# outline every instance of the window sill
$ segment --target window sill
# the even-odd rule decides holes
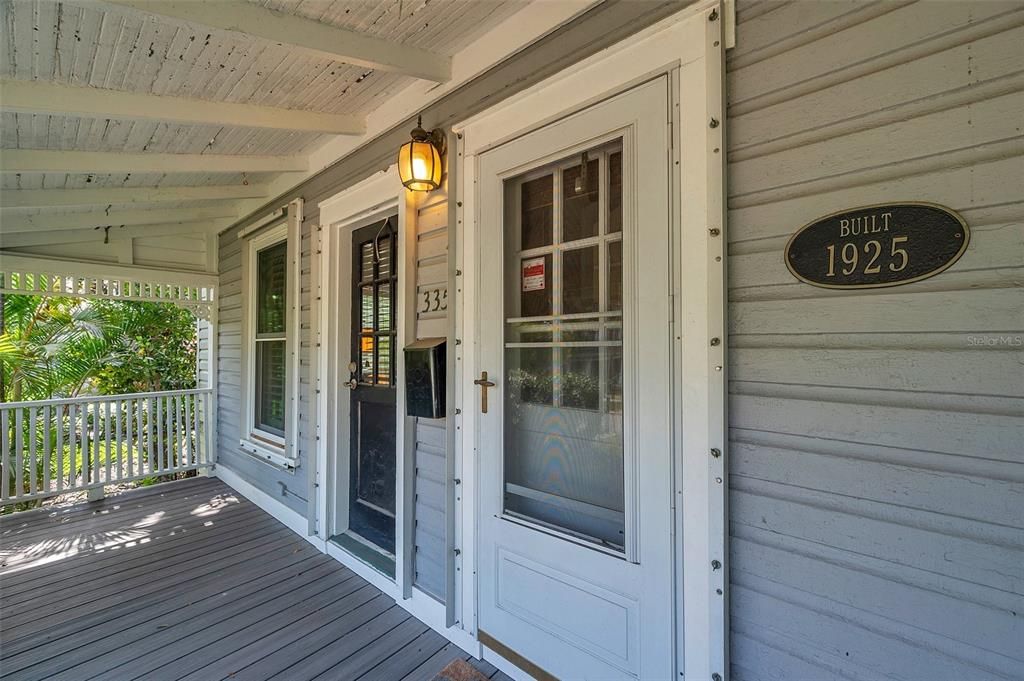
[[[276,447],[268,443],[242,438],[239,443],[240,448],[245,452],[255,457],[273,464],[290,470],[298,467],[298,459],[285,456],[283,447]]]

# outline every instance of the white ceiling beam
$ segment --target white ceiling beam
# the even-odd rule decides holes
[[[445,82],[451,77],[451,59],[443,55],[297,16],[280,13],[247,2],[235,0],[108,0],[109,3],[212,28],[242,33],[299,49],[342,62],[377,70],[399,73],[435,82]]]
[[[85,189],[0,189],[0,209],[14,209],[121,204],[143,204],[176,201],[211,200],[231,200],[268,197],[269,191],[267,185],[252,184],[248,185],[226,185],[147,187],[120,187]]]
[[[250,127],[345,135],[359,135],[365,131],[365,119],[360,116],[277,108],[251,104],[232,103],[77,86],[71,86],[43,81],[25,81],[0,79],[0,109],[13,112],[169,122],[202,125]]]
[[[214,234],[231,223],[230,218],[221,220],[154,224],[138,226],[112,227],[108,232],[102,229],[74,230],[43,232],[28,232],[13,234],[0,234],[0,248],[16,248],[76,243],[102,243],[106,238],[112,244],[125,240],[149,236],[171,236],[200,235],[203,239],[208,234]]]
[[[26,215],[6,215],[0,218],[0,242],[10,234],[24,232],[39,232],[84,229],[113,225],[136,225],[199,221],[236,217],[237,213],[234,205],[224,207],[140,210],[91,211],[59,214],[45,213],[37,213]]]
[[[0,153],[0,172],[7,173],[44,172],[67,173],[208,173],[231,172],[302,172],[308,168],[308,158],[301,156],[278,156],[102,152],[16,149],[2,149]]]

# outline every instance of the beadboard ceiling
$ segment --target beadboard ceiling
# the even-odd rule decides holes
[[[294,110],[350,115],[361,121],[392,96],[416,81],[415,75],[352,64],[264,37],[218,28],[114,3],[96,1],[0,0],[3,46],[0,56],[0,78],[19,83],[28,81]],[[192,124],[169,120],[126,120],[113,115],[88,116],[4,110],[0,115],[0,154],[13,150],[302,157],[322,145],[327,136],[316,132],[218,124]],[[527,5],[522,0],[262,0],[245,4],[386,40],[401,48],[416,48],[449,57]],[[270,172],[132,172],[131,168],[114,172],[25,171],[7,168],[0,175],[0,205],[9,204],[18,190],[73,190],[77,189],[262,185],[277,175]],[[74,209],[38,206],[10,210],[48,210],[64,213]],[[97,206],[84,206],[80,210],[95,211]]]

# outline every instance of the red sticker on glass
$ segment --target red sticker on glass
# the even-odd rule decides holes
[[[545,257],[540,257],[522,261],[522,292],[527,292],[541,290],[545,290]]]

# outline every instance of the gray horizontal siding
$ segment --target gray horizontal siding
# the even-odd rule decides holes
[[[1024,350],[1010,345],[972,345],[972,338],[1024,337],[1024,149],[1022,145],[1024,12],[1018,2],[746,2],[739,5],[736,48],[728,55],[730,383],[730,576],[731,656],[733,679],[905,680],[1019,679],[1024,657]],[[905,200],[933,201],[960,211],[972,228],[971,245],[956,266],[931,279],[892,289],[833,292],[798,283],[785,267],[782,250],[793,231],[816,217],[858,205]]]
[[[446,420],[416,419],[415,480],[414,583],[424,591],[443,601],[445,597],[446,531],[445,515],[446,497]],[[417,339],[448,336],[448,310],[422,312],[423,293],[436,288],[446,291],[448,279],[448,198],[439,191],[431,195],[417,210],[416,275]]]

